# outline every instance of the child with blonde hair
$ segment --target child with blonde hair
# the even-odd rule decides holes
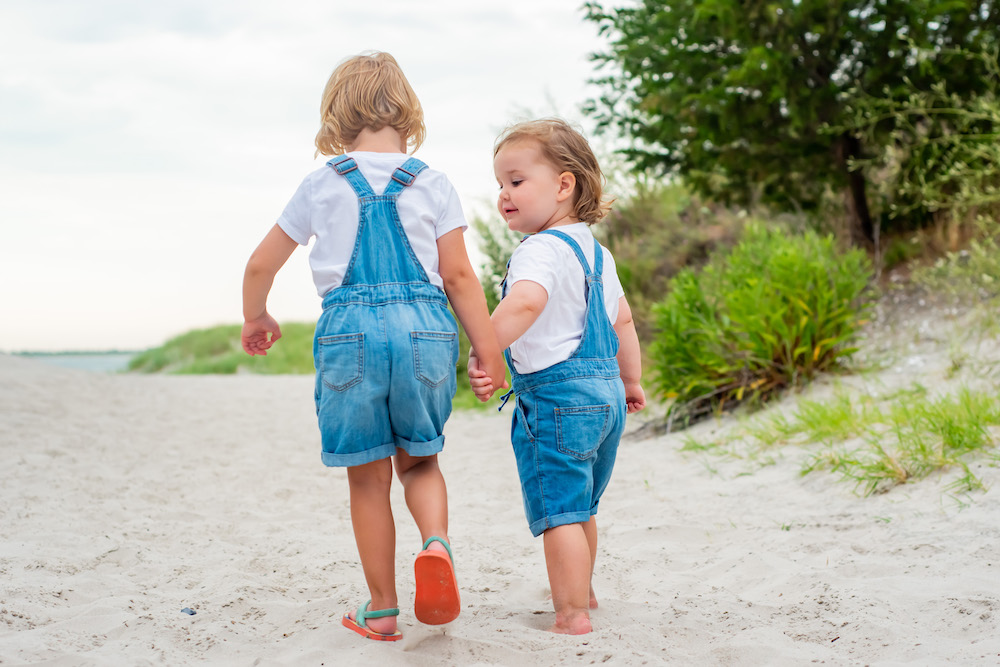
[[[249,260],[244,275],[242,348],[250,355],[264,355],[281,336],[280,327],[267,311],[267,298],[275,276],[296,247],[314,241],[309,263],[323,307],[314,336],[315,398],[325,466],[347,466],[352,526],[371,599],[343,617],[343,625],[371,640],[400,640],[395,572],[395,529],[389,493],[394,467],[424,544],[415,561],[415,617],[426,624],[443,624],[459,616],[460,601],[449,538],[446,486],[436,457],[444,445],[443,428],[456,390],[457,326],[448,308],[449,300],[491,377],[503,378],[503,358],[490,322],[485,296],[469,260],[462,235],[467,226],[456,192],[446,176],[407,154],[407,146],[418,149],[425,134],[421,105],[394,58],[376,51],[347,59],[334,70],[323,92],[320,128],[315,140],[317,153],[334,156],[323,168],[307,176]],[[481,382],[476,394],[485,401],[494,388]]]
[[[504,349],[516,399],[511,434],[529,527],[534,536],[543,535],[545,557],[555,613],[554,632],[578,635],[592,631],[589,610],[598,606],[591,582],[597,553],[597,506],[610,478],[626,416],[645,408],[639,343],[628,303],[616,274],[613,256],[595,240],[589,227],[603,219],[611,205],[602,197],[603,177],[598,162],[584,137],[561,119],[544,119],[517,124],[503,133],[494,147],[494,170],[500,189],[497,207],[511,230],[528,235],[510,257],[501,303],[491,316],[500,345]],[[469,374],[474,391],[484,400],[492,393],[497,376],[486,369],[476,348],[470,353]]]

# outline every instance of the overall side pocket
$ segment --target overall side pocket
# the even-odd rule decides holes
[[[364,363],[364,333],[355,333],[322,337],[318,339],[319,361],[320,375],[325,386],[335,391],[342,392],[359,383],[363,379]]]

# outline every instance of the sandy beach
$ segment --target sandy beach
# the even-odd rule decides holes
[[[594,633],[578,638],[545,633],[552,620],[541,542],[532,538],[524,521],[508,434],[509,412],[458,413],[449,423],[442,462],[451,497],[452,538],[463,599],[462,616],[447,626],[422,626],[412,617],[413,560],[421,544],[396,484],[401,643],[367,642],[340,626],[340,616],[367,598],[350,528],[345,471],[321,466],[310,377],[113,375],[60,368],[0,354],[0,665],[358,665],[367,662],[395,665],[897,665],[991,665],[1000,663],[1000,471],[989,458],[972,464],[988,490],[957,497],[947,491],[951,471],[865,498],[829,473],[799,474],[805,448],[794,444],[771,450],[767,461],[684,453],[685,437],[709,437],[738,423],[735,419],[707,422],[681,434],[646,436],[638,418],[620,450],[616,472],[598,515],[601,546],[594,582],[601,606],[593,613]],[[916,381],[940,389],[971,379],[949,376],[942,340],[918,334],[881,372],[839,381],[890,385]],[[833,380],[823,380],[805,392],[815,399],[832,390]],[[775,410],[794,404],[789,396]]]

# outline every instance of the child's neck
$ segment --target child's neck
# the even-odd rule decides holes
[[[374,131],[366,128],[361,131],[355,141],[347,148],[349,152],[356,151],[386,153],[406,153],[406,140],[400,133],[389,125],[377,131]]]

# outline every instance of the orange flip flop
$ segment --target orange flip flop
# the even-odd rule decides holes
[[[374,631],[367,627],[366,620],[372,618],[379,618],[391,616],[399,616],[399,608],[392,608],[380,610],[368,611],[368,607],[372,600],[367,600],[358,610],[356,614],[356,619],[351,619],[348,614],[343,615],[342,625],[368,639],[383,641],[397,641],[403,638],[400,630],[390,634],[381,633]]]
[[[448,623],[456,619],[460,612],[460,597],[453,564],[452,553],[449,545],[443,538],[431,537],[423,545],[423,549],[417,557],[414,565],[416,586],[414,612],[418,621],[430,625],[438,625]],[[439,551],[427,550],[428,546],[435,541],[441,543],[447,551],[447,556]]]

